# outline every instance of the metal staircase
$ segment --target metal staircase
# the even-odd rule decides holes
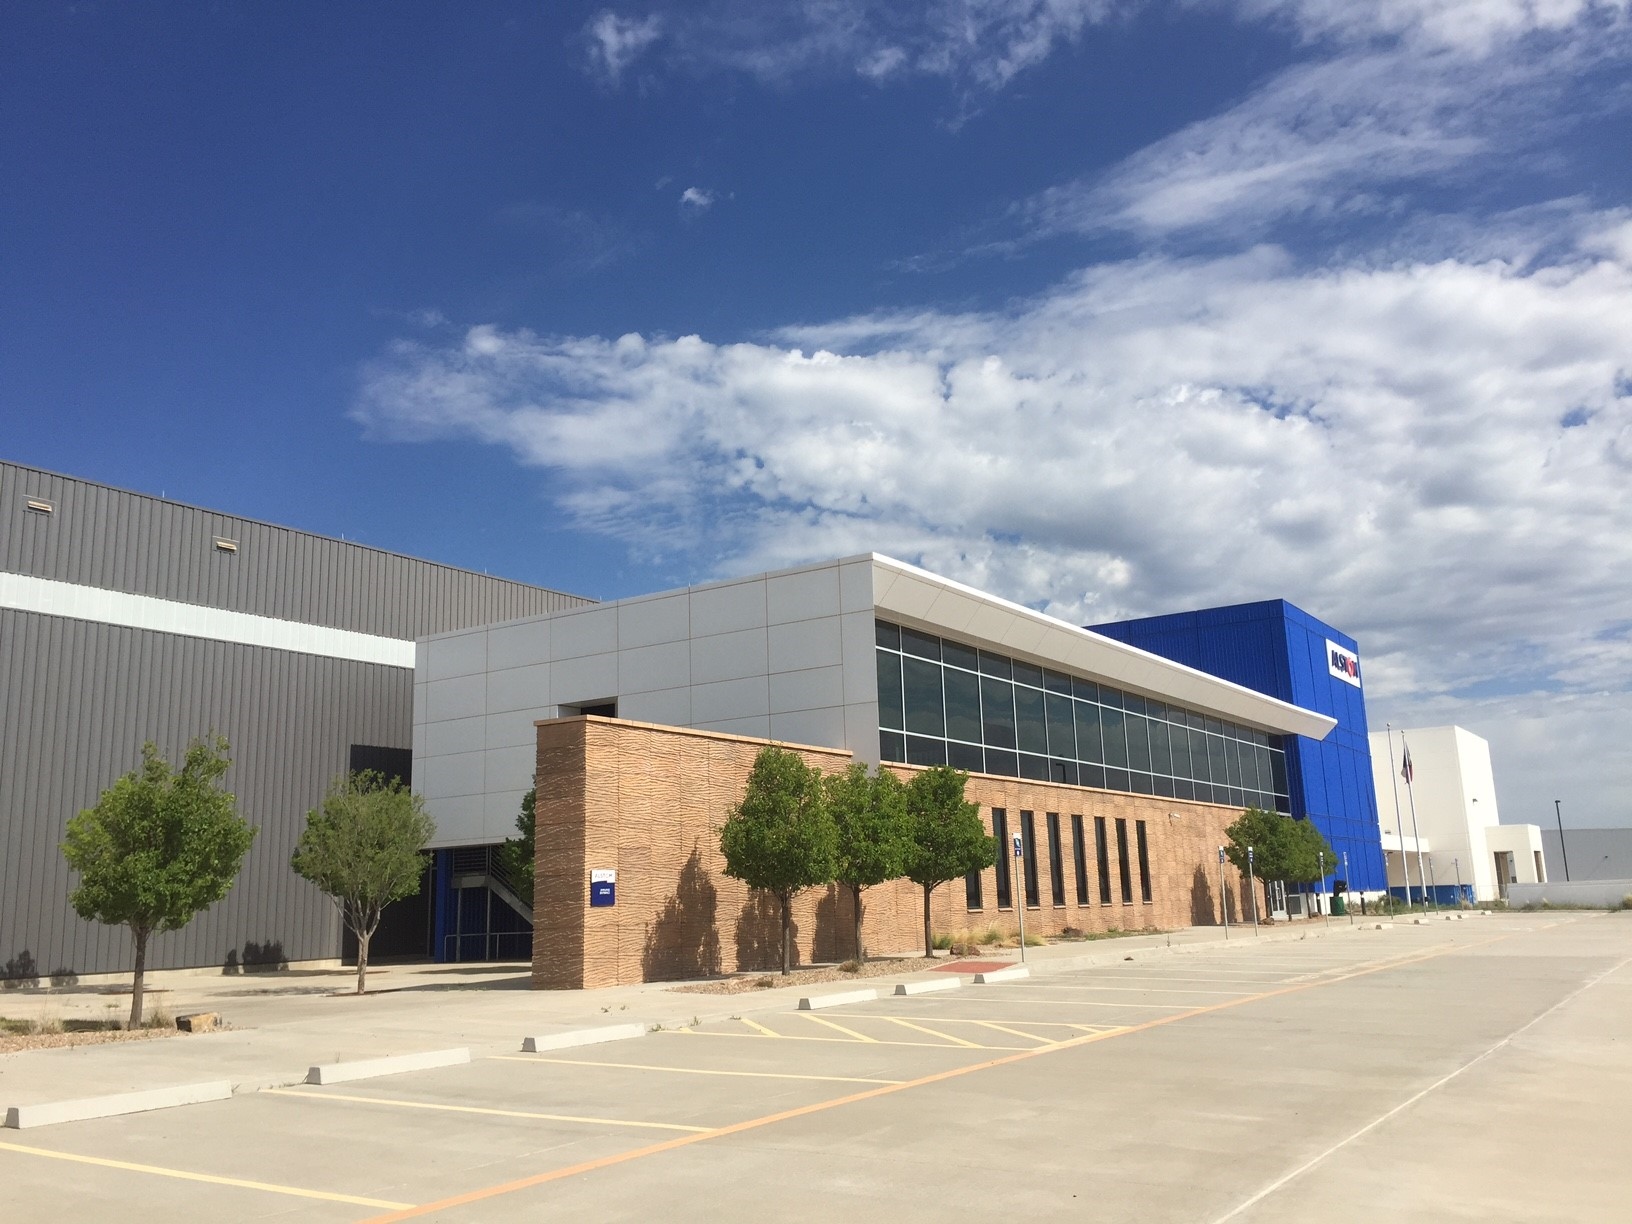
[[[504,867],[496,846],[458,848],[451,853],[451,886],[455,895],[454,929],[444,936],[444,961],[526,960],[531,958],[533,912]],[[470,890],[481,890],[485,895],[485,903],[473,915],[464,895]],[[510,929],[494,930],[494,900],[511,912],[501,924]]]

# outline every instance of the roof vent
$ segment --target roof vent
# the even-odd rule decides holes
[[[54,503],[42,498],[30,497],[26,499],[26,508],[30,511],[43,514],[50,514],[54,512]]]
[[[213,542],[217,551],[229,553],[236,553],[239,548],[239,544],[237,540],[219,536],[215,536]]]

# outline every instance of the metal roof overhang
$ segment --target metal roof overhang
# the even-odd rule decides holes
[[[1114,640],[889,557],[873,554],[874,605],[880,615],[908,626],[992,650],[1264,731],[1322,739],[1336,726],[1336,720]]]

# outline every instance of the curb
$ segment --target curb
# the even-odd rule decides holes
[[[324,1085],[360,1079],[469,1063],[471,1058],[467,1047],[311,1066],[303,1082],[315,1085]]]
[[[950,977],[944,980],[916,981],[896,984],[892,993],[896,996],[904,996],[928,994],[960,989],[962,985],[962,978]]]
[[[592,1045],[641,1037],[648,1031],[644,1024],[637,1023],[569,1031],[539,1036],[527,1036],[522,1043],[522,1051],[534,1053]]]
[[[21,1129],[156,1110],[230,1098],[233,1086],[228,1081],[211,1081],[97,1097],[12,1107],[7,1110],[5,1126],[12,1129]]]
[[[876,988],[801,998],[798,1002],[797,1010],[808,1011],[877,1000],[879,996]]]
[[[1017,965],[1004,969],[974,974],[974,984],[988,984],[1027,978],[1031,976],[1030,966]]]

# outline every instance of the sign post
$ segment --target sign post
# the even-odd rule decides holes
[[[1228,903],[1227,888],[1225,876],[1225,866],[1227,859],[1225,847],[1219,846],[1218,851],[1219,879],[1220,883],[1220,907],[1224,932],[1224,937],[1227,941],[1229,937]]]
[[[1319,850],[1318,855],[1321,877],[1321,891],[1325,913],[1325,923],[1328,927],[1330,923],[1330,902],[1326,895],[1324,860],[1324,852]]]
[[[1347,896],[1348,891],[1352,891],[1350,884],[1351,879],[1348,852],[1344,851],[1343,856],[1346,890],[1345,898],[1346,902],[1346,908],[1352,926],[1355,921],[1352,900]]]
[[[1023,841],[1021,833],[1017,832],[1012,835],[1012,852],[1016,865],[1016,879],[1013,886],[1018,898],[1016,909],[1019,920],[1020,961],[1024,964],[1026,960],[1026,948],[1024,919],[1025,905],[1025,895]]]
[[[1254,848],[1249,845],[1247,851],[1249,874],[1249,894],[1251,901],[1251,907],[1253,926],[1255,935],[1259,934],[1259,925],[1256,904],[1256,881],[1254,863]]]

